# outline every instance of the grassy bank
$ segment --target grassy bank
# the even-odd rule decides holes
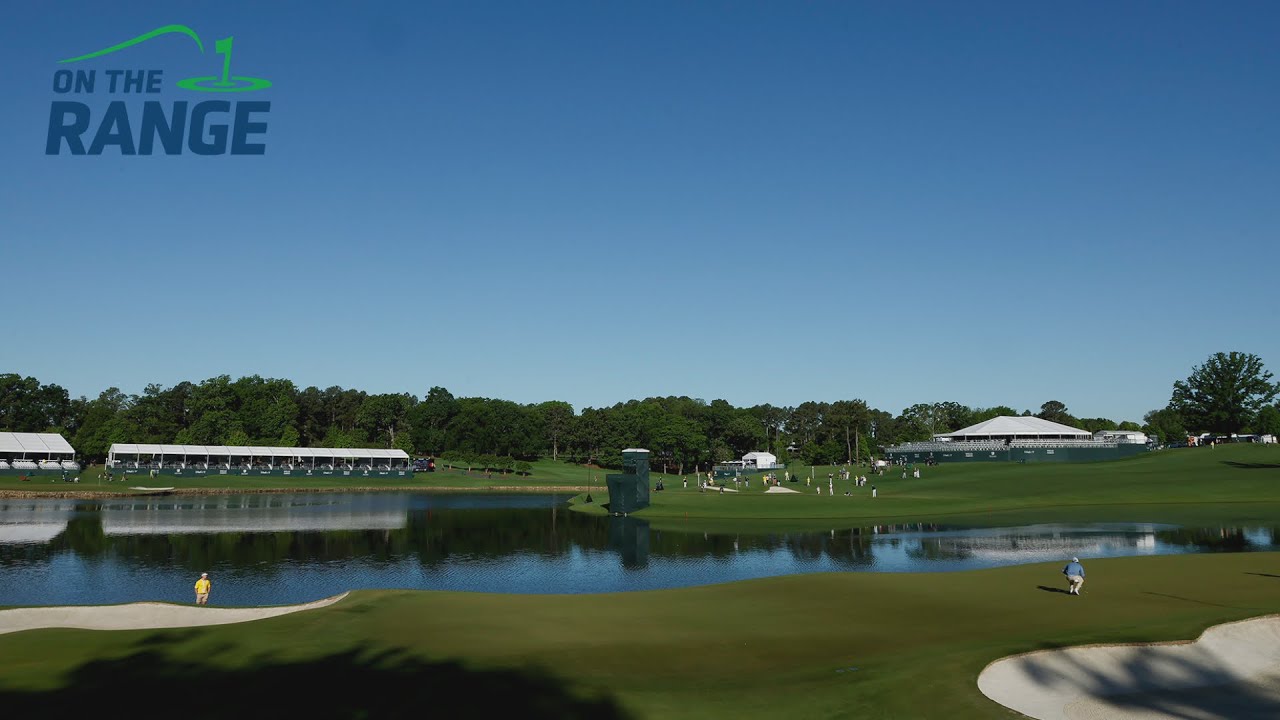
[[[1082,598],[1065,595],[1057,563],[943,574],[830,574],[791,576],[714,586],[612,595],[528,596],[438,592],[360,592],[330,608],[250,624],[175,631],[101,632],[46,630],[0,636],[0,704],[17,714],[58,707],[69,713],[90,712],[123,688],[137,689],[129,714],[213,716],[256,706],[288,689],[290,713],[341,716],[360,706],[383,718],[418,708],[466,713],[517,712],[526,717],[751,718],[1013,718],[977,691],[975,677],[988,662],[1015,652],[1077,644],[1191,639],[1211,624],[1280,612],[1280,553],[1124,558],[1086,562],[1089,576]]]
[[[736,487],[737,492],[698,492],[696,484],[668,483],[666,491],[653,493],[651,507],[636,514],[661,528],[700,530],[770,530],[930,521],[962,525],[1003,525],[1035,522],[1102,521],[1194,523],[1259,521],[1271,525],[1280,514],[1280,446],[1244,445],[1168,450],[1117,461],[1085,464],[970,463],[922,467],[919,480],[894,468],[883,476],[870,476],[866,488],[836,480],[834,497],[828,493],[827,467],[813,470],[823,494],[807,483],[808,467],[801,481],[782,485],[800,491],[795,494],[767,494],[758,476]],[[598,492],[592,505],[575,498],[574,510],[604,514],[608,493]],[[878,487],[878,497],[871,498],[871,485]]]

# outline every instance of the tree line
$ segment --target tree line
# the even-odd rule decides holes
[[[794,406],[757,405],[739,408],[725,401],[676,396],[647,398],[577,411],[563,400],[531,404],[479,397],[456,397],[443,387],[433,387],[420,398],[408,392],[376,394],[339,387],[299,389],[292,381],[253,375],[233,380],[227,375],[165,387],[154,383],[132,396],[112,386],[94,399],[71,398],[65,388],[15,374],[0,374],[0,431],[62,433],[88,461],[104,458],[111,443],[399,448],[414,456],[435,456],[462,464],[524,461],[545,457],[583,463],[616,464],[624,447],[645,447],[653,452],[651,463],[663,471],[686,472],[764,449],[782,461],[821,464],[866,460],[892,444],[925,439],[1002,415],[1033,415],[1004,405],[975,409],[956,402],[920,403],[893,414],[858,400],[810,401]],[[1033,416],[1089,430],[1142,430],[1164,442],[1174,442],[1194,431],[1224,433],[1248,431],[1280,434],[1280,411],[1273,402],[1280,390],[1255,355],[1218,353],[1175,384],[1168,406],[1145,414],[1144,423],[1072,416],[1064,402],[1048,400]]]

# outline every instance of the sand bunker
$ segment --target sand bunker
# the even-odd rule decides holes
[[[796,490],[779,486],[771,486],[764,492],[769,493],[799,493]]]
[[[1280,615],[1214,626],[1192,642],[1143,645],[1090,646],[1035,652],[998,660],[983,670],[978,679],[979,689],[989,698],[1009,708],[1039,720],[1154,720],[1159,718],[1244,720],[1280,717]]]
[[[123,630],[172,628],[217,625],[258,620],[331,605],[347,596],[347,592],[337,596],[299,605],[252,608],[226,608],[187,606],[148,602],[106,606],[65,606],[0,610],[0,634],[46,628],[69,628],[99,630]]]

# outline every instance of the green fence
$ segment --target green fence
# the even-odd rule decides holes
[[[910,463],[923,463],[931,458],[937,462],[1094,462],[1120,459],[1137,455],[1148,451],[1147,445],[1139,444],[1118,444],[1105,447],[1039,447],[1033,448],[1015,447],[991,451],[942,451],[901,452],[892,450],[886,451],[889,460],[903,459]]]

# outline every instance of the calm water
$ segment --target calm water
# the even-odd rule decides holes
[[[192,602],[194,581],[203,570],[211,573],[213,605],[253,605],[304,602],[359,588],[403,588],[525,593],[594,593],[667,588],[800,573],[836,571],[922,572],[960,570],[1064,559],[1203,552],[1269,550],[1280,547],[1280,529],[1269,527],[1182,528],[1147,524],[1043,525],[1010,528],[958,529],[935,525],[901,525],[762,535],[696,534],[652,530],[641,520],[586,517],[566,510],[567,496],[378,494],[221,496],[111,500],[0,500],[0,605],[89,604],[152,600]]]

